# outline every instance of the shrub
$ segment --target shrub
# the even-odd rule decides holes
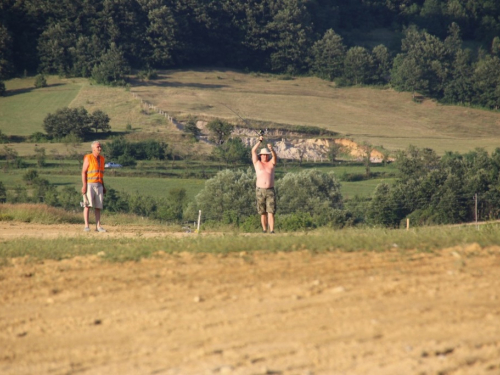
[[[342,198],[340,191],[340,184],[337,182],[334,174],[321,172],[315,169],[301,171],[298,173],[288,173],[281,179],[276,182],[277,193],[278,197],[278,208],[282,214],[290,214],[298,212],[306,212],[313,216],[332,209],[341,209],[343,205]]]
[[[3,134],[1,130],[0,131],[0,144],[3,143],[8,143],[9,141],[9,139],[7,135]]]
[[[186,210],[186,218],[190,220],[196,220],[198,215],[198,210],[202,210],[203,216],[206,220],[229,221],[232,223],[240,222],[250,215],[256,215],[255,206],[255,178],[253,170],[249,168],[246,172],[239,170],[224,170],[218,173],[212,178],[206,181],[204,189],[195,197],[195,201]],[[225,211],[233,211],[234,213],[230,215]]]
[[[254,215],[249,216],[241,223],[240,228],[243,232],[253,232],[258,231],[261,227],[260,216],[256,214]]]
[[[5,187],[3,183],[3,182],[0,181],[0,203],[5,203],[6,201],[7,196],[7,192]]]
[[[135,165],[135,160],[165,160],[166,154],[167,144],[154,140],[149,140],[135,143],[131,143],[122,138],[117,138],[105,144],[105,151],[107,156],[111,159],[118,159],[120,164],[125,165]]]
[[[32,133],[29,137],[29,141],[32,142],[39,143],[43,143],[48,141],[47,135],[41,132],[34,132],[36,133]]]
[[[284,231],[298,231],[302,230],[313,229],[315,226],[314,220],[309,213],[301,212],[291,214],[278,216],[276,222],[276,227]]]
[[[35,77],[35,81],[34,84],[35,88],[40,88],[45,87],[47,86],[47,82],[45,77],[43,74],[39,74]]]
[[[38,173],[37,170],[31,169],[29,169],[23,176],[23,181],[25,181],[27,185],[31,185],[38,177]]]

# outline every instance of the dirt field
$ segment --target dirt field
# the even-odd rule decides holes
[[[133,263],[108,263],[95,256],[32,264],[23,259],[11,259],[11,265],[0,268],[0,374],[10,374],[301,374],[500,374],[500,248],[482,248],[474,244],[427,254],[414,252],[356,253],[332,252],[318,255],[307,252],[269,254],[258,252],[222,256],[179,253]],[[19,235],[50,237],[47,226],[1,224],[0,241]],[[81,226],[50,226],[56,236],[62,229],[66,235],[81,235]],[[143,235],[160,235],[141,228]]]

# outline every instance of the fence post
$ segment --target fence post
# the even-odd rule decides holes
[[[201,216],[201,210],[199,210],[198,220],[197,225],[197,232],[199,233],[200,228]]]
[[[410,220],[408,217],[406,220],[406,230],[409,230],[410,226]]]

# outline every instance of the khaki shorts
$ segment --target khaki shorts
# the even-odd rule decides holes
[[[275,214],[276,210],[276,197],[274,188],[258,188],[257,186],[256,190],[257,210],[260,215],[267,213]]]
[[[103,188],[102,184],[98,183],[90,183],[88,184],[87,185],[87,190],[86,197],[88,202],[88,206],[91,207],[98,209],[102,209],[103,207]]]

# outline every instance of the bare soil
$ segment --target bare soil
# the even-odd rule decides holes
[[[263,251],[228,255],[192,254],[181,251],[173,256],[160,252],[155,258],[122,264],[106,262],[95,256],[34,263],[26,259],[10,259],[9,264],[0,268],[0,374],[366,374],[500,374],[500,247],[483,248],[473,244],[429,253],[390,251],[379,253],[361,251],[352,253],[334,252],[316,254],[306,251],[287,253],[267,253]],[[2,223],[0,230],[0,242],[14,238],[14,234],[51,238],[47,226]],[[51,226],[54,235],[81,235],[81,226]],[[140,230],[142,235],[168,235],[142,228],[131,228],[128,233]]]

